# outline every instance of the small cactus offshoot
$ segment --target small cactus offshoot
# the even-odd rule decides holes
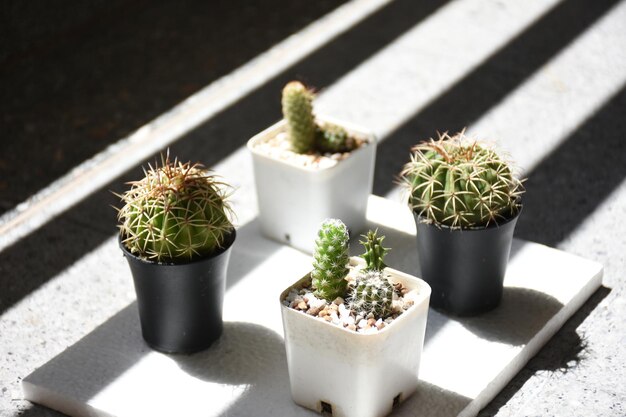
[[[362,256],[366,263],[364,271],[358,275],[352,285],[348,301],[351,309],[357,313],[366,317],[370,314],[377,318],[383,318],[389,316],[392,312],[392,305],[394,289],[392,284],[388,280],[383,271],[386,266],[384,262],[384,257],[387,253],[389,249],[382,246],[382,242],[386,236],[378,236],[378,231],[370,231],[364,236],[365,240],[360,242],[365,247],[365,252]]]
[[[347,267],[349,260],[349,236],[347,228],[341,220],[335,219],[329,219],[324,221],[319,229],[313,256],[313,269],[311,273],[312,283],[315,290],[315,295],[324,299],[330,302],[339,297],[344,297],[347,289],[347,283],[346,278],[348,271]]]
[[[464,136],[464,131],[453,136],[443,133],[437,141],[433,140],[417,145],[413,148],[410,162],[406,164],[400,176],[409,193],[408,206],[426,222],[458,229],[484,227],[506,220],[517,214],[520,208],[519,198],[523,192],[522,182],[514,176],[508,163],[491,150]]]
[[[328,153],[336,153],[349,152],[357,146],[355,141],[344,128],[332,123],[317,124],[313,110],[313,101],[315,97],[315,93],[300,82],[296,81],[291,81],[283,88],[281,101],[283,117],[287,122],[288,137],[293,151],[302,154],[311,152]]]
[[[292,150],[297,153],[306,153],[314,149],[317,125],[313,113],[312,102],[315,94],[298,81],[291,81],[283,88],[282,95],[282,109],[283,115],[287,122],[289,139],[291,143]]]
[[[370,270],[359,275],[355,280],[348,301],[350,308],[358,314],[361,314],[366,317],[371,314],[376,318],[385,318],[392,314],[392,305],[394,289],[392,285],[382,271]]]
[[[365,247],[365,253],[360,256],[365,260],[366,264],[365,270],[382,271],[387,266],[383,260],[389,249],[381,246],[385,236],[378,236],[378,230],[373,231],[369,230],[367,235],[362,235],[365,240],[359,242]]]
[[[335,124],[327,123],[318,127],[316,134],[316,146],[319,151],[323,153],[335,153],[348,152],[354,148],[354,140],[352,139],[344,128]]]
[[[175,159],[171,161],[168,155],[161,155],[162,164],[144,169],[145,177],[141,180],[129,183],[132,187],[123,194],[119,195],[124,205],[118,212],[119,226],[122,242],[131,253],[146,259],[167,262],[184,262],[210,254],[222,245],[226,236],[233,228],[229,218],[232,213],[227,200],[226,185],[199,164],[182,163]]]

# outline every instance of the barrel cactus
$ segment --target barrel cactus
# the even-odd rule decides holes
[[[338,297],[344,297],[347,289],[347,284],[346,278],[348,271],[347,267],[349,260],[349,236],[347,228],[341,220],[335,219],[328,219],[323,222],[319,230],[313,257],[313,269],[311,273],[312,283],[315,290],[315,295],[328,301],[332,301]]]
[[[348,300],[350,308],[357,313],[367,317],[371,314],[376,318],[385,318],[391,315],[394,289],[392,285],[382,271],[370,270],[363,273],[356,277]]]
[[[425,222],[456,229],[481,228],[506,220],[517,214],[520,208],[520,196],[523,192],[522,182],[514,175],[509,164],[493,150],[465,137],[464,132],[452,136],[442,134],[437,141],[432,139],[413,148],[410,162],[405,165],[400,178],[410,193],[408,203],[412,210]]]
[[[229,219],[232,212],[226,199],[229,187],[199,164],[182,163],[177,160],[171,161],[168,155],[161,155],[161,165],[149,166],[143,179],[129,183],[131,188],[119,196],[124,204],[118,211],[119,228],[122,242],[130,252],[145,259],[163,262],[186,262],[209,254],[221,247],[227,235],[231,232],[233,227]]]
[[[338,125],[330,123],[326,123],[326,124],[319,126],[316,133],[316,146],[319,151],[323,153],[336,153],[347,152],[354,148],[353,140],[344,128]]]
[[[378,231],[370,231],[364,236],[365,240],[360,242],[365,247],[365,252],[362,256],[366,263],[364,270],[357,276],[352,284],[348,300],[351,309],[357,313],[366,317],[370,314],[377,318],[384,318],[391,315],[394,289],[392,284],[388,280],[383,271],[386,266],[384,262],[384,256],[388,253],[388,248],[383,248],[382,243],[384,236],[378,236]]]
[[[288,134],[292,149],[295,153],[306,153],[311,151],[314,147],[317,127],[315,121],[312,104],[314,93],[298,81],[291,81],[283,88],[282,95],[282,111],[288,127]]]

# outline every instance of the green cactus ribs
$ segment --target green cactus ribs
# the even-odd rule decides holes
[[[344,297],[347,289],[347,284],[346,277],[348,273],[349,251],[349,236],[347,228],[341,220],[335,219],[328,219],[323,222],[319,230],[313,257],[313,269],[311,273],[312,284],[315,289],[315,295],[324,299],[330,302],[339,297]]]
[[[366,262],[366,266],[365,270],[369,270],[382,271],[387,266],[383,260],[389,249],[381,246],[385,236],[378,236],[378,230],[373,231],[369,230],[367,235],[362,235],[365,240],[359,242],[365,247],[365,253],[361,256]]]
[[[213,252],[222,245],[226,236],[232,229],[231,221],[232,211],[226,199],[228,186],[198,164],[182,163],[175,159],[171,161],[168,155],[161,155],[161,166],[148,167],[142,180],[130,183],[131,188],[122,195],[118,195],[124,204],[118,211],[119,227],[123,243],[131,253],[146,259],[162,262],[182,262],[205,256]]]
[[[409,192],[409,205],[424,221],[457,229],[480,228],[506,220],[517,214],[520,207],[520,197],[523,192],[522,182],[513,173],[509,164],[494,151],[465,136],[463,131],[453,136],[443,133],[436,142],[432,139],[413,148],[410,162],[406,164],[400,175],[403,183]]]

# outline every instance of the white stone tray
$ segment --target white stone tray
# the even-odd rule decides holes
[[[316,414],[294,405],[290,397],[278,296],[285,287],[303,275],[310,267],[310,257],[295,250],[261,238],[256,221],[240,227],[231,258],[224,314],[226,322],[223,337],[208,350],[191,356],[161,354],[150,350],[142,341],[135,303],[129,305],[74,345],[23,379],[23,392],[26,399],[74,416],[134,417],[139,416],[312,416]],[[538,351],[601,284],[602,265],[542,245],[516,240],[513,247],[501,306],[486,315],[467,319],[455,319],[430,310],[420,373],[421,385],[417,392],[393,413],[398,416],[475,416]],[[387,237],[384,243],[394,248],[386,260],[390,266],[419,276],[415,252],[414,224],[409,210],[399,204],[371,196],[368,211],[370,226],[379,228]],[[353,254],[361,253],[360,247],[353,244]],[[343,378],[339,374],[328,378]],[[345,381],[347,390],[351,381]]]

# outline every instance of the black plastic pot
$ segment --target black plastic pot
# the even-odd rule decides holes
[[[491,310],[499,305],[503,290],[503,281],[509,257],[515,226],[521,210],[516,215],[505,222],[485,228],[477,229],[453,230],[448,227],[425,224],[415,212],[414,215],[417,227],[417,242],[419,262],[421,267],[421,276],[432,288],[430,304],[435,309],[461,316],[475,315]]]
[[[207,348],[220,337],[223,328],[222,311],[226,274],[231,248],[237,234],[234,229],[227,238],[221,250],[207,257],[186,263],[162,263],[144,260],[130,253],[120,241],[120,246],[129,264],[134,282],[143,338],[149,346],[156,350],[169,353],[193,353]]]

